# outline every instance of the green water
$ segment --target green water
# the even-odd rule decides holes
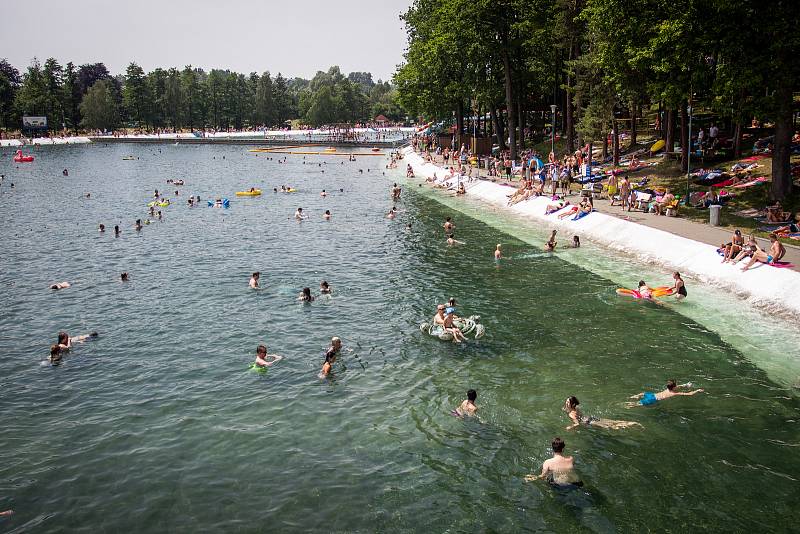
[[[14,508],[15,516],[0,520],[0,531],[472,532],[477,531],[791,531],[798,502],[800,406],[777,360],[769,374],[739,345],[705,324],[736,322],[727,307],[709,307],[702,322],[672,309],[620,298],[601,252],[589,247],[551,257],[530,244],[547,229],[522,228],[490,214],[488,225],[407,186],[396,221],[388,220],[390,176],[383,176],[378,157],[340,164],[341,158],[289,157],[284,165],[230,146],[92,146],[41,149],[34,165],[15,167],[7,150],[0,163],[3,241],[0,276],[3,313],[0,320],[0,510]],[[447,296],[457,297],[461,314],[480,314],[488,332],[482,340],[459,346],[422,335],[417,327]],[[586,485],[581,491],[561,492],[521,478],[539,469],[556,434],[564,438]],[[708,395],[670,401],[649,409],[626,409],[626,397],[672,378],[707,389]],[[645,430],[565,429],[569,421],[560,409],[566,396],[577,395],[586,414],[641,422]],[[165,221],[132,230],[154,188],[170,191],[166,178],[186,180],[177,204],[163,209]],[[42,364],[58,330],[78,334],[97,329],[101,337],[76,348],[58,368]],[[346,349],[330,380],[318,379],[322,351],[331,335],[342,336]],[[448,415],[470,387],[478,390],[479,421],[464,421]],[[248,371],[257,343],[286,358],[264,375]],[[323,278],[332,284],[335,296],[304,305],[293,300],[304,285],[316,289]],[[299,193],[236,199],[232,192],[255,186],[270,190],[283,184],[299,187]],[[185,197],[231,197],[231,209],[187,208]],[[453,214],[464,246],[447,248],[440,223]],[[247,290],[248,275],[261,270],[263,291]],[[495,264],[490,251],[501,241],[510,259]],[[289,218],[299,205],[311,216],[301,224]],[[48,284],[69,279],[74,287],[53,293]],[[772,330],[754,318],[750,326],[767,336]],[[121,271],[130,272],[130,283],[117,282]],[[122,224],[122,237],[113,238],[113,224]],[[326,208],[334,213],[331,222],[320,218]],[[122,162],[128,152],[141,158]]]

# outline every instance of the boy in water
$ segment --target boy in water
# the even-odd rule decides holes
[[[467,392],[467,399],[462,402],[459,407],[454,410],[454,415],[461,417],[468,416],[474,416],[478,408],[475,403],[477,396],[477,392],[473,389],[469,389]]]
[[[496,245],[496,249],[494,252],[494,256],[495,260],[498,260],[502,258],[501,245],[502,244],[498,244]]]
[[[660,401],[677,396],[692,396],[705,391],[702,389],[697,389],[693,391],[685,392],[676,391],[679,388],[691,388],[692,384],[688,383],[677,386],[674,379],[669,379],[664,390],[657,393],[647,392],[643,392],[629,397],[632,399],[639,399],[638,402],[629,402],[627,406],[646,406],[653,405]]]
[[[526,481],[534,481],[542,479],[546,479],[552,484],[560,486],[583,486],[582,482],[578,478],[574,468],[574,458],[563,456],[563,451],[565,447],[565,443],[561,438],[555,437],[551,444],[554,456],[543,463],[541,475],[528,475],[523,479]]]
[[[260,368],[266,369],[267,367],[272,365],[283,359],[282,356],[277,355],[273,354],[267,354],[267,347],[264,345],[258,345],[256,352],[256,359],[254,365]],[[268,358],[273,358],[270,360],[266,359]]]

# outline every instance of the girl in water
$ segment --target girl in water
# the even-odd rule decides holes
[[[573,423],[565,429],[571,430],[582,425],[616,430],[635,426],[642,427],[640,423],[631,421],[615,420],[586,416],[582,414],[579,408],[579,400],[574,396],[570,396],[565,400],[564,410]]]
[[[309,287],[304,287],[306,288],[303,288],[301,293],[298,298],[299,301],[307,302],[311,302],[315,299],[314,298],[311,294],[310,289]]]
[[[687,297],[687,293],[685,285],[683,281],[679,272],[674,272],[673,274],[674,284],[672,288],[672,293],[678,301],[682,300]]]

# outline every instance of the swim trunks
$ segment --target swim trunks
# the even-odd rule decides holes
[[[767,257],[767,263],[772,263],[773,261],[773,256],[769,255]]]
[[[646,392],[643,397],[638,403],[643,406],[647,406],[652,405],[658,402],[658,400],[653,392]]]

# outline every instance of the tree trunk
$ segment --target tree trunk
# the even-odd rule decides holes
[[[573,80],[570,72],[567,70],[565,89],[566,95],[564,111],[565,126],[564,133],[566,137],[566,149],[571,154],[575,152],[575,131],[572,86]],[[569,61],[574,61],[578,53],[577,43],[573,42],[570,45]]]
[[[664,114],[665,142],[665,152],[674,152],[675,130],[675,112],[671,109],[667,109]]]
[[[638,102],[634,101],[631,106],[631,113],[630,111],[631,118],[630,141],[629,147],[632,148],[637,144],[637,126],[636,122],[638,113],[637,112]]]
[[[456,111],[456,129],[457,127],[456,135],[456,139],[459,146],[453,148],[459,149],[462,142],[462,137],[464,129],[463,120],[464,109],[463,102],[459,100]]]
[[[775,95],[777,107],[777,113],[775,119],[775,130],[772,160],[772,182],[770,195],[773,200],[782,200],[791,194],[793,185],[790,165],[791,143],[793,132],[793,120],[792,103],[793,95],[791,86],[785,82],[776,89]]]
[[[524,150],[524,123],[525,125],[524,117],[524,113],[520,95],[522,94],[522,90],[518,88],[517,96],[517,100],[518,124],[518,141],[520,150]]]
[[[613,165],[618,167],[620,159],[620,153],[619,132],[618,121],[614,118],[612,118],[612,132],[613,154]]]
[[[681,104],[680,114],[681,128],[681,168],[683,171],[687,170],[689,162],[688,158],[690,149],[689,144],[690,142],[688,128],[688,116],[687,105],[685,102]]]
[[[733,154],[734,158],[740,158],[742,155],[742,149],[741,145],[742,137],[742,122],[741,118],[737,118],[734,128],[733,141]]]
[[[602,158],[602,162],[606,161],[608,157],[608,132],[603,132],[603,137]]]
[[[506,145],[505,141],[504,128],[499,115],[493,106],[490,110],[490,115],[494,130],[500,150],[506,150]]]
[[[502,58],[503,60],[505,84],[506,101],[508,120],[509,142],[512,161],[517,159],[516,132],[514,102],[512,91],[512,81],[510,60],[507,49],[504,42]]]

